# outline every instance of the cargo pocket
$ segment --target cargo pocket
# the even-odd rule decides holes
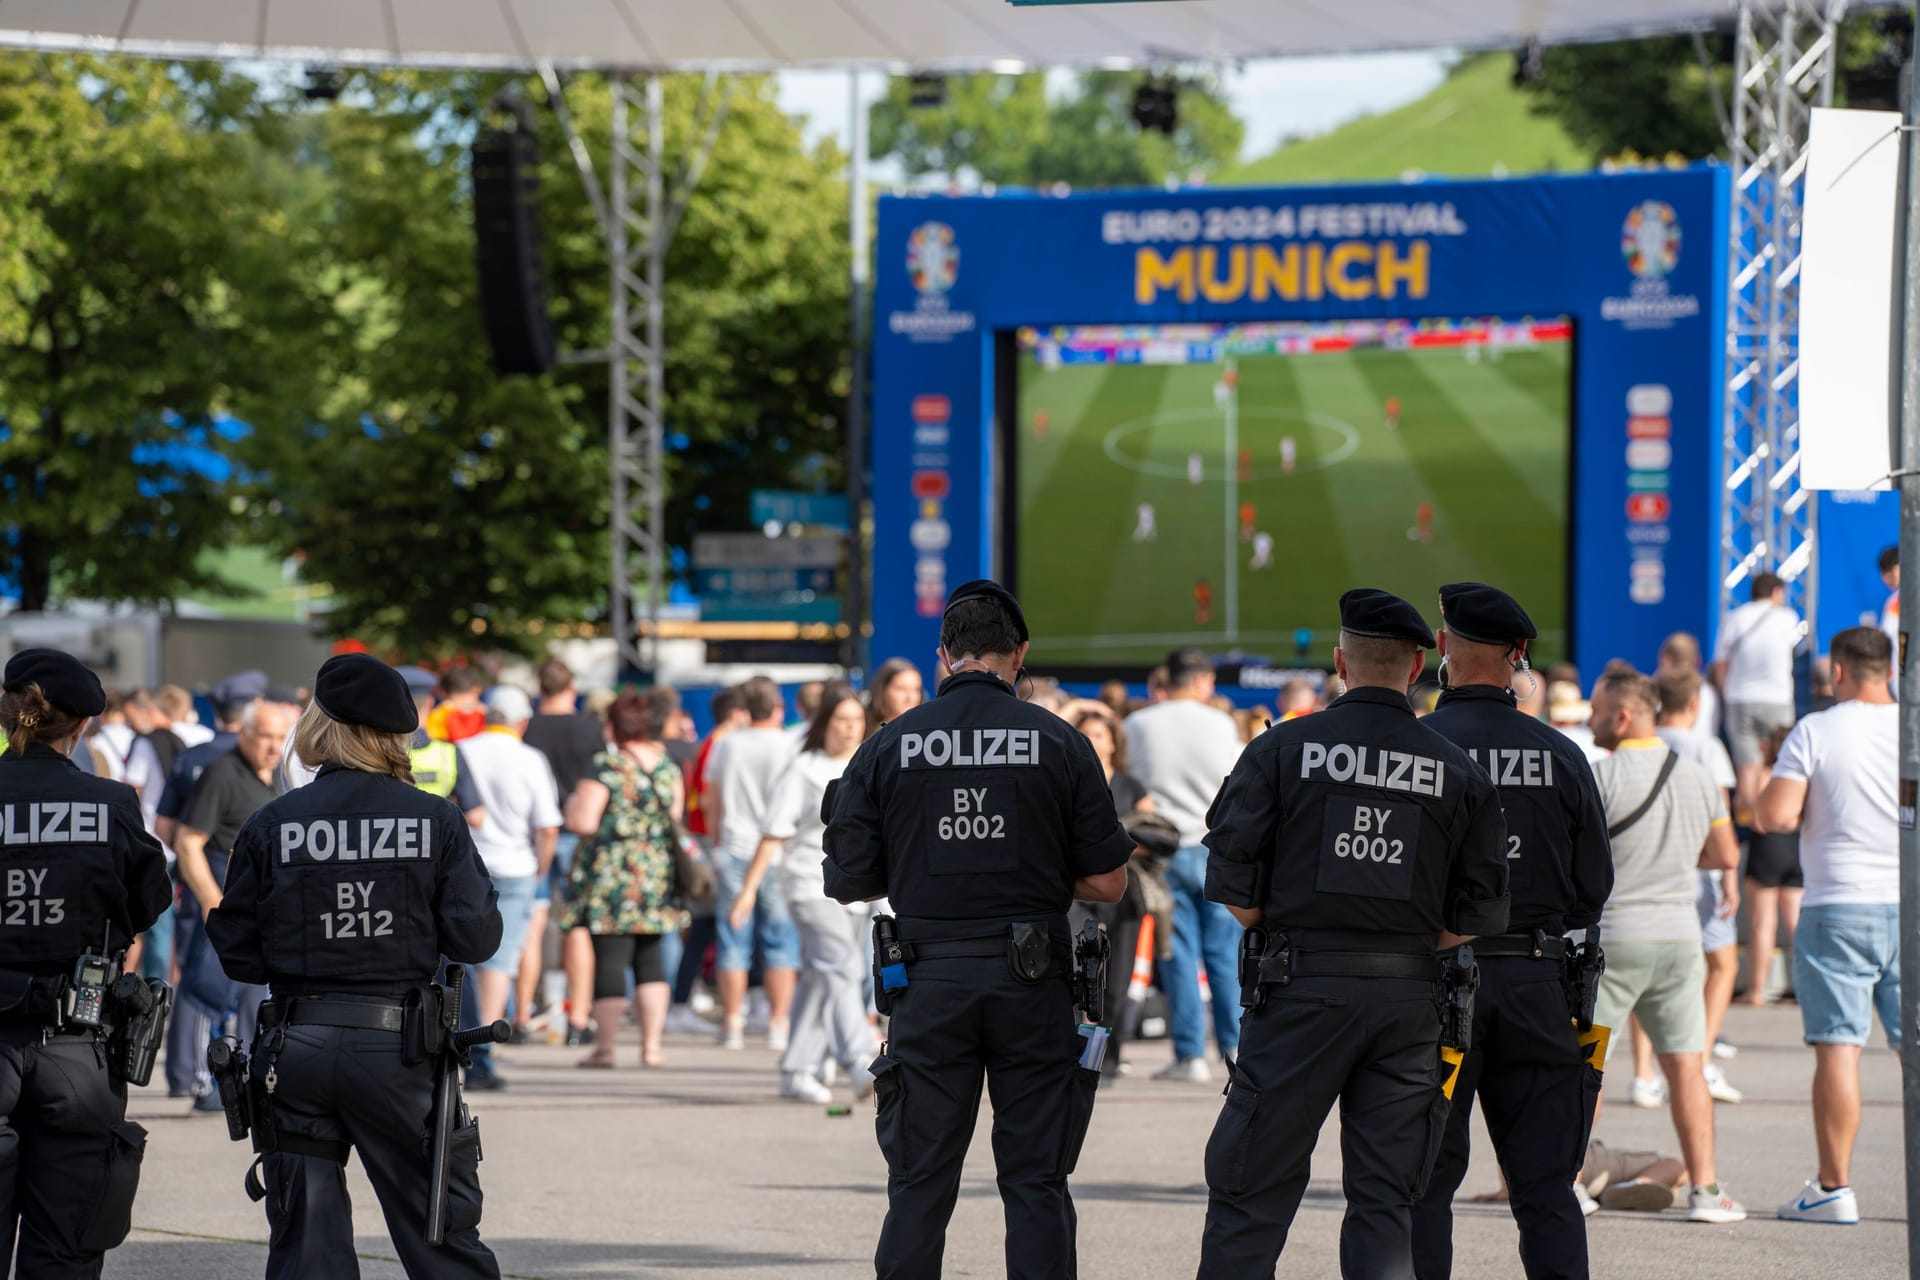
[[[1076,1064],[1072,1069],[1071,1090],[1066,1111],[1066,1129],[1059,1172],[1062,1178],[1072,1174],[1077,1166],[1089,1128],[1100,1078],[1100,1071],[1082,1067]]]
[[[108,1134],[104,1177],[98,1197],[76,1244],[81,1252],[102,1252],[116,1247],[124,1241],[131,1228],[131,1212],[136,1194],[148,1132],[139,1124],[122,1120]]]
[[[906,1177],[910,1166],[910,1153],[907,1143],[909,1131],[905,1116],[905,1082],[900,1059],[881,1053],[871,1065],[876,1102],[876,1131],[879,1144],[887,1161],[890,1174],[896,1177]]]
[[[1254,1124],[1261,1094],[1237,1082],[1229,1085],[1224,1106],[1206,1146],[1204,1164],[1206,1179],[1211,1192],[1231,1198],[1243,1194],[1247,1164],[1254,1134]]]
[[[482,1155],[477,1118],[454,1130],[449,1140],[447,1232],[448,1237],[476,1229],[480,1223],[482,1211],[482,1196],[478,1168]]]

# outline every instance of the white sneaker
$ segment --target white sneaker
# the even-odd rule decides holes
[[[875,1086],[873,1074],[864,1063],[856,1062],[848,1070],[848,1081],[852,1088],[855,1101],[864,1101],[873,1095]]]
[[[1576,1182],[1572,1187],[1583,1217],[1589,1217],[1598,1211],[1600,1206],[1591,1196],[1583,1185]]]
[[[833,1101],[833,1093],[811,1075],[798,1072],[783,1073],[780,1096],[788,1100],[825,1106]]]
[[[1856,1195],[1849,1186],[1830,1191],[1824,1189],[1817,1178],[1808,1180],[1798,1196],[1784,1203],[1777,1209],[1776,1216],[1780,1220],[1841,1225],[1856,1225],[1860,1222]]]
[[[719,1047],[726,1050],[743,1050],[745,1046],[743,1021],[737,1018],[723,1023],[717,1038]]]
[[[767,1049],[777,1053],[784,1053],[788,1047],[790,1038],[790,1020],[783,1018],[769,1020],[766,1035]]]
[[[1710,1095],[1715,1101],[1730,1104],[1737,1104],[1743,1101],[1743,1093],[1727,1081],[1723,1069],[1716,1063],[1709,1062],[1703,1066],[1703,1073]]]
[[[686,1005],[675,1005],[670,1008],[663,1028],[669,1034],[706,1036],[714,1034],[715,1029],[713,1023],[701,1017]]]
[[[1737,1057],[1740,1051],[1738,1047],[1720,1038],[1712,1047],[1712,1056],[1717,1059],[1729,1060]]]
[[[1629,1100],[1632,1106],[1648,1109],[1660,1108],[1666,1105],[1668,1096],[1668,1088],[1664,1079],[1646,1079],[1634,1076],[1629,1085]]]
[[[1154,1074],[1153,1079],[1158,1080],[1194,1083],[1206,1083],[1213,1079],[1212,1073],[1205,1059],[1200,1057],[1177,1060]]]
[[[1687,1221],[1696,1223],[1727,1224],[1744,1221],[1748,1217],[1746,1209],[1723,1190],[1695,1187],[1690,1190]]]
[[[839,1068],[836,1062],[830,1059],[822,1064],[816,1076],[824,1086],[831,1088],[837,1081]]]

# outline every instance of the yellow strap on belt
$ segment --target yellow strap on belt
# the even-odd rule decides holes
[[[1443,1095],[1450,1101],[1453,1095],[1463,1062],[1464,1056],[1461,1050],[1443,1044],[1440,1048],[1441,1061],[1448,1071],[1442,1086]]]
[[[1604,1072],[1610,1042],[1611,1028],[1595,1023],[1588,1032],[1578,1033],[1578,1042],[1582,1049],[1585,1060],[1597,1071]]]

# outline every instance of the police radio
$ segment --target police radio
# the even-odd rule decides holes
[[[69,990],[63,1020],[75,1026],[98,1028],[102,1022],[107,999],[118,974],[118,958],[109,954],[86,952],[78,958]],[[103,940],[102,953],[110,950],[110,934]]]

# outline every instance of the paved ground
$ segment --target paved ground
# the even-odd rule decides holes
[[[761,1048],[731,1055],[695,1041],[669,1041],[670,1067],[642,1074],[631,1033],[621,1046],[626,1069],[589,1075],[571,1068],[578,1051],[525,1047],[506,1054],[512,1089],[478,1098],[485,1142],[486,1236],[510,1277],[740,1280],[844,1280],[864,1274],[884,1207],[883,1170],[865,1108],[846,1119],[773,1098],[774,1060]],[[1678,1215],[1600,1214],[1588,1222],[1596,1278],[1880,1276],[1904,1275],[1899,1080],[1894,1056],[1880,1049],[1867,1059],[1865,1117],[1854,1177],[1867,1221],[1847,1231],[1770,1221],[1772,1206],[1795,1192],[1813,1167],[1806,1095],[1812,1056],[1799,1043],[1796,1010],[1734,1011],[1727,1032],[1743,1051],[1728,1069],[1748,1101],[1718,1110],[1722,1178],[1756,1218],[1731,1228],[1689,1225]],[[1203,1216],[1202,1147],[1219,1103],[1218,1088],[1157,1084],[1142,1078],[1165,1059],[1164,1047],[1143,1047],[1137,1073],[1103,1095],[1073,1189],[1080,1210],[1082,1274],[1102,1280],[1166,1280],[1193,1274]],[[227,1141],[219,1119],[187,1119],[180,1104],[148,1090],[131,1110],[152,1131],[133,1238],[110,1257],[105,1275],[123,1280],[260,1276],[265,1259],[265,1216],[240,1190],[248,1153]],[[1001,1276],[999,1213],[983,1123],[949,1238],[948,1277]],[[1281,1274],[1336,1276],[1340,1191],[1336,1124],[1327,1127]],[[1480,1278],[1519,1277],[1512,1225],[1503,1207],[1459,1205],[1456,1274]],[[1624,1105],[1625,1070],[1614,1071],[1600,1136],[1621,1145],[1675,1147],[1666,1114]],[[365,1277],[401,1277],[371,1190],[356,1166],[350,1172]],[[1465,1193],[1492,1187],[1495,1170],[1480,1148]]]

